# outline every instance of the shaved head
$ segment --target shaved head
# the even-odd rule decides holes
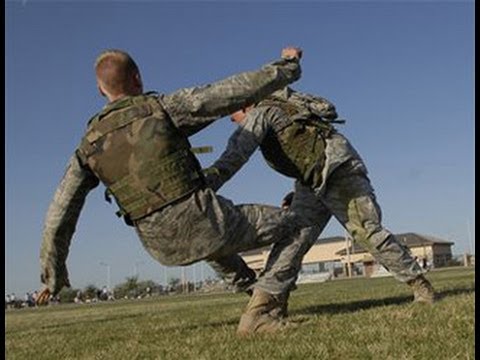
[[[134,80],[137,75],[139,76],[139,68],[129,54],[121,50],[112,49],[102,52],[95,61],[95,69],[96,77],[100,87],[109,94],[116,95],[129,93],[133,85]]]

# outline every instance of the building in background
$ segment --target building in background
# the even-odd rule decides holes
[[[337,237],[319,238],[305,256],[302,263],[302,275],[307,275],[323,273],[328,273],[331,277],[346,276],[350,273],[355,276],[362,275],[368,277],[388,275],[388,272],[376,262],[370,254],[357,244],[352,245],[350,240],[344,237],[336,236]],[[423,268],[434,268],[447,266],[452,259],[452,250],[453,242],[444,240],[431,236],[423,235],[415,233],[405,233],[401,234],[396,234],[397,239],[407,246]],[[271,247],[266,247],[246,252],[241,254],[244,259],[250,267],[257,271],[263,269]]]

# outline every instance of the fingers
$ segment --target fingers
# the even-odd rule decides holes
[[[38,296],[36,301],[37,303],[37,305],[45,305],[49,302],[50,296],[51,295],[49,289],[43,289]]]
[[[302,56],[303,51],[299,48],[295,47],[287,47],[283,49],[282,50],[282,58],[293,58],[300,59]]]
[[[49,297],[49,292],[48,290],[44,290],[38,297],[37,302],[38,305],[46,305],[48,302],[50,295]]]
[[[303,50],[299,48],[295,49],[297,50],[298,58],[301,59],[303,54]]]

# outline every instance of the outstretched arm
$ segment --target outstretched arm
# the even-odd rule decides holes
[[[41,271],[41,281],[45,286],[45,290],[41,292],[38,302],[40,305],[48,300],[48,296],[57,294],[63,286],[70,286],[66,264],[70,243],[82,208],[88,193],[99,184],[99,181],[91,171],[81,165],[77,155],[73,155],[68,164],[66,172],[57,189],[48,210],[44,225],[43,236],[40,255]]]
[[[264,66],[260,70],[242,73],[206,86],[183,89],[169,95],[164,95],[160,98],[166,110],[178,127],[184,131],[187,136],[193,135],[215,120],[228,115],[247,106],[259,101],[273,92],[299,79],[301,72],[299,61],[301,54],[301,50],[294,48],[285,48],[282,53],[282,59]]]
[[[242,124],[233,134],[230,138],[226,149],[219,158],[207,171],[207,186],[216,191],[236,173],[249,159],[256,149],[260,146],[268,132],[271,131],[271,125],[279,115],[279,111],[275,108],[262,106],[263,107],[254,108],[248,111]]]

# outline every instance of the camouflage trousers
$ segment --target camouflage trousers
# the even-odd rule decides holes
[[[294,285],[298,273],[300,269],[293,258],[299,257],[303,258],[303,254],[311,247],[319,233],[316,226],[310,226],[310,220],[304,217],[300,218],[294,212],[282,210],[277,207],[250,204],[236,206],[240,213],[244,214],[246,218],[256,224],[256,231],[249,236],[243,236],[241,241],[227,241],[218,252],[208,257],[206,261],[228,285],[232,286],[236,293],[258,287],[272,294],[279,294]],[[255,272],[249,267],[238,253],[254,249],[262,248],[272,243],[272,248],[267,261],[268,265],[257,277]],[[286,262],[290,263],[287,271],[292,273],[288,273],[283,269]],[[238,229],[244,234],[248,227]],[[293,254],[293,247],[297,255]],[[276,290],[279,284],[281,289]],[[291,279],[294,284],[290,285]]]
[[[156,212],[136,222],[135,228],[144,246],[151,256],[164,265],[186,265],[205,259],[218,274],[230,284],[243,290],[255,280],[255,274],[245,263],[238,253],[267,246],[274,243],[280,248],[290,245],[293,239],[298,238],[302,228],[306,226],[307,218],[299,218],[292,212],[286,212],[277,207],[257,204],[249,204],[237,205],[208,189],[197,191],[185,200]]]
[[[322,189],[313,189],[298,182],[295,185],[295,192],[290,209],[315,225],[302,230],[305,236],[298,237],[291,243],[284,246],[274,246],[266,265],[262,280],[255,285],[270,293],[278,293],[291,290],[295,283],[304,256],[319,235],[333,215],[342,224],[356,243],[360,245],[366,250],[399,281],[406,282],[415,278],[423,272],[408,248],[398,241],[393,234],[383,227],[381,223],[381,212],[363,162],[358,158],[352,158],[338,167],[331,173]]]
[[[219,275],[232,285],[242,288],[252,282],[253,274],[238,253],[273,244],[266,265],[253,286],[272,294],[281,294],[293,289],[298,276],[303,258],[333,216],[345,227],[355,242],[371,253],[374,258],[387,269],[400,281],[405,282],[413,279],[423,272],[407,247],[401,244],[381,223],[381,213],[363,161],[343,136],[333,136],[332,144],[327,150],[327,162],[323,184],[317,188],[311,188],[296,182],[295,193],[290,209],[286,212],[276,207],[255,204],[237,205],[207,189],[198,191],[186,200],[156,212],[136,224],[136,229],[146,249],[155,258],[165,265],[185,265],[205,259]]]

